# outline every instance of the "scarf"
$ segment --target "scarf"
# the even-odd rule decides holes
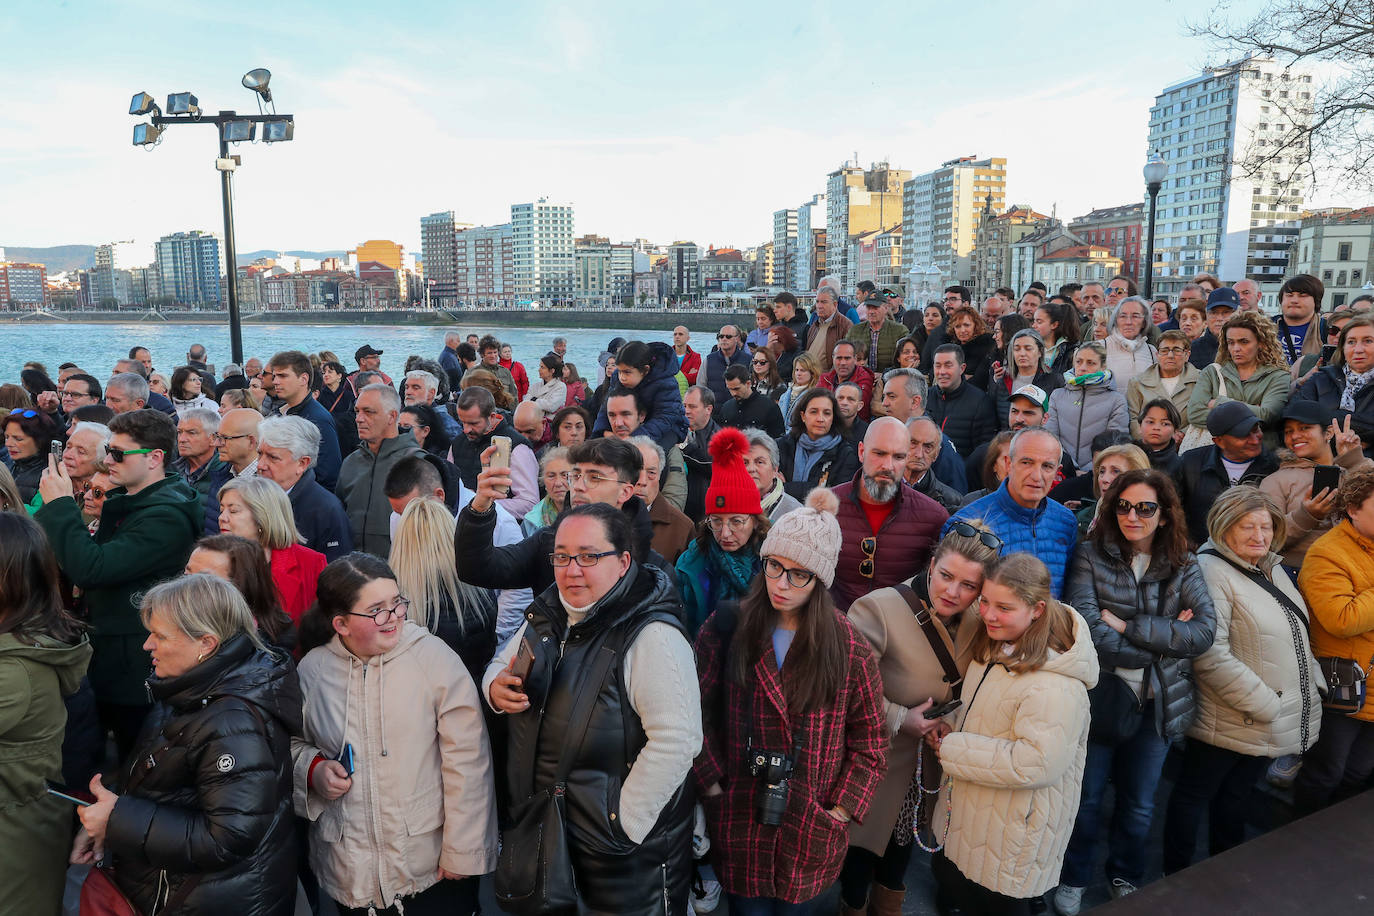
[[[1134,340],[1129,340],[1123,337],[1119,332],[1113,331],[1110,336],[1113,341],[1128,352],[1134,353],[1143,344],[1147,342],[1147,335],[1143,333]]]
[[[711,607],[720,601],[741,597],[748,591],[761,565],[757,551],[748,544],[732,553],[724,551],[712,538],[706,560],[710,570],[711,590]]]
[[[841,437],[833,432],[814,440],[809,433],[803,433],[797,440],[795,449],[793,473],[793,479],[800,481],[808,481],[811,470],[825,452],[839,444]]]
[[[775,479],[774,483],[767,494],[761,498],[761,505],[764,515],[769,515],[785,493],[781,479]]]
[[[1072,387],[1084,388],[1098,384],[1104,384],[1111,379],[1111,370],[1099,370],[1081,375],[1065,374],[1065,386]]]
[[[1353,372],[1347,363],[1343,368],[1346,383],[1341,395],[1339,403],[1339,408],[1353,413],[1355,409],[1355,399],[1364,387],[1374,379],[1374,367],[1363,373]]]
[[[1053,371],[1052,368],[1065,344],[1065,339],[1062,337],[1056,341],[1054,345],[1045,347],[1042,360],[1045,371]]]

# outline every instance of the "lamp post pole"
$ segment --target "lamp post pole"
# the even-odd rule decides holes
[[[232,179],[233,169],[227,142],[221,129],[220,133],[218,169],[220,169],[228,287],[227,296],[232,363],[243,366],[243,350],[237,286],[236,246],[233,219],[232,192]],[[235,112],[220,112],[221,117],[233,117]]]
[[[1167,171],[1167,167],[1156,150],[1151,155],[1144,167],[1144,176],[1150,200],[1146,257],[1144,267],[1144,292],[1146,300],[1153,299],[1154,249],[1155,239],[1157,198]]]

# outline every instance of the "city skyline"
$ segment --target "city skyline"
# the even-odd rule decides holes
[[[418,252],[420,217],[450,207],[460,222],[496,224],[506,221],[510,204],[545,196],[577,206],[576,233],[748,247],[772,238],[771,214],[823,192],[825,175],[856,154],[863,167],[882,160],[920,175],[957,156],[1004,156],[1011,162],[1006,200],[1069,216],[1140,199],[1149,107],[1161,84],[1188,76],[1210,61],[1204,44],[1183,36],[1181,20],[1130,9],[1102,24],[1086,4],[1065,4],[1033,14],[999,3],[966,18],[880,3],[852,22],[816,5],[797,14],[776,3],[745,10],[704,6],[683,22],[657,21],[629,5],[600,5],[580,17],[565,7],[522,4],[457,21],[441,7],[418,4],[404,17],[358,25],[364,7],[306,7],[249,24],[215,7],[189,5],[173,25],[160,16],[135,29],[146,3],[113,11],[78,1],[54,13],[23,10],[0,26],[16,49],[0,71],[45,91],[15,98],[0,115],[0,162],[6,163],[0,244],[36,246],[154,238],[171,229],[220,226],[212,131],[171,130],[152,153],[130,147],[127,100],[135,92],[194,91],[206,109],[256,110],[237,78],[254,65],[270,67],[279,109],[297,115],[296,140],[271,147],[245,144],[235,189],[239,249],[342,248],[366,238],[392,238]],[[1078,59],[1108,60],[1109,74],[1056,62]],[[875,30],[874,49],[854,39],[854,24]],[[159,47],[157,56],[124,54],[132,41]],[[217,33],[214,48],[190,40],[209,28]],[[80,111],[80,117],[58,130],[60,111]]]

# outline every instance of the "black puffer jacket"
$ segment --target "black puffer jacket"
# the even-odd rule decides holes
[[[1175,569],[1162,554],[1155,555],[1140,581],[1115,545],[1099,546],[1095,539],[1079,545],[1067,578],[1063,599],[1087,621],[1103,672],[1116,668],[1146,669],[1145,684],[1154,695],[1154,721],[1158,734],[1170,740],[1182,738],[1195,717],[1195,696],[1191,660],[1212,646],[1217,619],[1201,570],[1191,555],[1183,568]],[[1103,622],[1100,611],[1104,608],[1126,621],[1125,633],[1118,633]],[[1193,611],[1192,621],[1181,622],[1176,618],[1185,608]]]
[[[852,439],[843,437],[814,463],[805,479],[794,479],[794,466],[798,437],[789,436],[777,440],[779,452],[779,471],[784,477],[784,488],[787,493],[800,501],[804,501],[811,490],[819,486],[832,487],[851,480],[861,467],[857,454],[857,443]]]
[[[169,896],[194,874],[201,880],[177,911],[179,916],[288,916],[293,912],[296,865],[295,823],[292,810],[291,737],[302,733],[302,697],[294,666],[289,658],[256,649],[245,635],[228,640],[216,654],[177,678],[149,678],[148,685],[155,702],[128,763],[108,825],[105,849],[114,855],[119,885],[141,912],[153,912],[164,872]]]
[[[999,430],[993,400],[982,390],[965,381],[950,393],[936,386],[931,386],[926,409],[927,414],[953,443],[960,455],[968,455],[982,442],[990,441]]]

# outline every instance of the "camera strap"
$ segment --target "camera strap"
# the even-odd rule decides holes
[[[744,692],[746,696],[747,727],[746,750],[746,766],[748,766],[748,759],[755,747],[753,736],[755,722],[754,718],[756,689],[745,688]],[[802,746],[801,728],[794,735],[791,757],[795,765],[799,759]],[[781,681],[781,668],[779,668],[779,678]]]

